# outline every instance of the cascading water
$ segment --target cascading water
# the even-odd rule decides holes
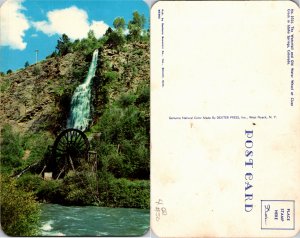
[[[83,83],[77,87],[72,97],[71,104],[71,110],[70,115],[67,121],[67,128],[74,128],[83,131],[87,128],[91,119],[90,118],[90,110],[91,88],[91,83],[92,79],[95,75],[96,67],[97,67],[98,53],[98,49],[97,49],[93,52],[93,56],[92,61],[89,68],[88,74],[85,79],[84,83]]]

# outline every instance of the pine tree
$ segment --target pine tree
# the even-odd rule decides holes
[[[57,44],[56,49],[58,50],[58,54],[61,56],[63,56],[70,52],[71,52],[71,44],[70,39],[66,34],[62,34],[62,36],[57,42]]]

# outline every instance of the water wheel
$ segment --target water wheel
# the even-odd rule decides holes
[[[64,174],[69,170],[76,170],[82,163],[82,161],[87,159],[88,155],[89,147],[89,143],[88,139],[84,133],[80,130],[76,129],[67,129],[62,131],[56,139],[53,146],[53,153],[54,163],[53,165],[55,174],[57,179]]]

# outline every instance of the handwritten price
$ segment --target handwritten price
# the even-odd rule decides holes
[[[157,199],[159,200],[155,202],[156,206],[155,207],[155,211],[156,221],[160,221],[162,215],[163,216],[167,215],[167,210],[164,206],[163,200],[161,199]]]

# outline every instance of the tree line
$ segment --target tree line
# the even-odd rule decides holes
[[[126,24],[124,17],[117,17],[113,22],[113,28],[109,27],[103,37],[99,39],[96,38],[93,30],[91,30],[87,33],[87,37],[80,40],[76,39],[73,43],[66,33],[62,34],[58,41],[53,53],[46,57],[47,58],[53,57],[62,56],[75,51],[82,51],[85,55],[89,55],[95,48],[99,47],[103,44],[107,44],[115,48],[119,48],[123,46],[126,41],[144,40],[148,40],[150,36],[149,29],[145,31],[144,27],[146,23],[146,19],[144,15],[139,13],[138,11],[135,11],[131,20]],[[13,72],[10,68],[5,72],[0,72],[0,76],[4,76],[12,73]],[[24,69],[30,66],[29,60],[24,63]]]
[[[81,51],[86,55],[90,54],[95,48],[97,48],[103,44],[106,44],[114,48],[119,48],[123,46],[126,41],[133,41],[145,39],[149,39],[149,29],[148,31],[144,29],[145,24],[146,20],[145,16],[140,14],[136,10],[133,14],[133,18],[126,24],[124,17],[117,17],[113,22],[113,28],[109,27],[103,37],[99,39],[96,38],[93,30],[90,30],[87,35],[87,37],[81,40],[77,39],[73,43],[67,35],[68,34],[63,34],[57,42],[56,49],[49,57],[58,56],[63,56],[71,52],[77,51]],[[126,25],[128,31],[126,31]]]

